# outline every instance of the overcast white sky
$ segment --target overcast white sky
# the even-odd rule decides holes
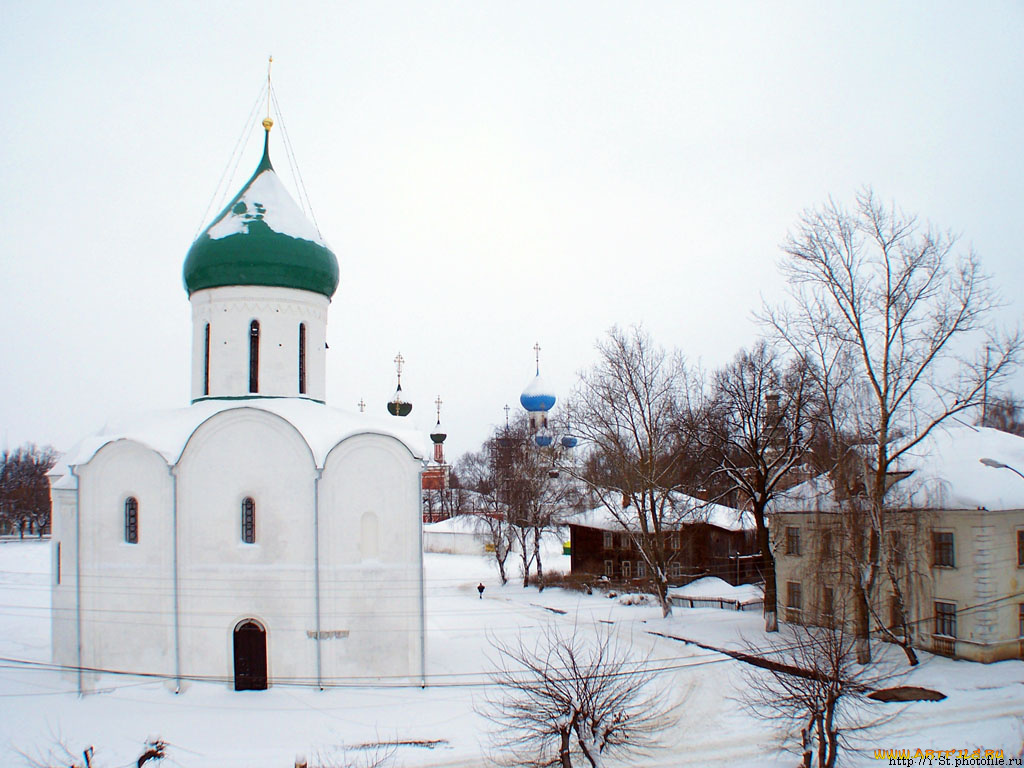
[[[402,383],[422,427],[433,425],[433,399],[442,396],[450,459],[477,446],[533,375],[533,343],[542,343],[542,373],[563,398],[594,357],[593,342],[614,324],[643,323],[657,341],[713,368],[756,339],[752,310],[783,295],[776,268],[780,244],[803,210],[831,196],[849,202],[862,185],[959,234],[1003,287],[1005,322],[1016,324],[1021,316],[1024,158],[1024,5],[1018,2],[953,3],[413,2],[0,2],[0,104],[0,264],[0,438],[10,447],[29,440],[65,449],[115,413],[188,404],[190,314],[180,268],[231,154],[264,79],[267,54],[274,54],[274,86],[320,228],[339,258],[342,279],[329,314],[328,403],[351,410],[362,397],[380,414],[394,387],[393,357],[400,350],[407,361]],[[236,192],[258,163],[261,130],[256,125],[228,192]],[[284,182],[295,188],[277,128],[271,154]]]

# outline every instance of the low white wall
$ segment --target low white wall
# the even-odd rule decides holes
[[[432,531],[424,529],[424,551],[433,553],[454,554],[484,554],[486,550],[486,537],[482,534],[463,532],[441,531]]]

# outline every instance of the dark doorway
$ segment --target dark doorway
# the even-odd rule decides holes
[[[266,634],[262,626],[252,620],[247,620],[236,626],[233,637],[235,690],[265,690],[267,686],[267,667]]]

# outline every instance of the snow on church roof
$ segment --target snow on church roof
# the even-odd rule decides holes
[[[318,466],[322,466],[332,448],[345,438],[360,434],[375,434],[393,437],[403,443],[417,459],[427,455],[425,436],[411,428],[394,428],[387,419],[342,411],[314,401],[297,398],[255,398],[244,400],[203,400],[185,408],[145,412],[111,420],[98,431],[82,440],[64,455],[49,473],[51,477],[62,478],[54,484],[54,488],[75,488],[78,484],[67,468],[86,463],[106,444],[122,439],[132,440],[148,447],[160,454],[169,465],[176,464],[188,440],[200,425],[218,413],[238,409],[254,409],[276,414],[294,426],[308,444]]]
[[[324,247],[329,247],[286,190],[276,173],[271,169],[260,172],[239,195],[228,210],[205,231],[211,239],[218,240],[233,234],[249,234],[249,224],[260,219],[274,232],[316,243]]]
[[[893,486],[889,496],[895,506],[908,509],[989,510],[1024,509],[1024,479],[1010,469],[987,466],[980,461],[983,457],[1024,472],[1024,438],[994,429],[954,424],[938,427],[920,444],[899,459],[895,470],[910,473]],[[775,512],[835,511],[836,507],[829,477],[822,475],[791,488],[773,503],[772,508]]]
[[[330,298],[337,288],[339,276],[337,259],[312,223],[288,193],[274,170],[269,157],[269,125],[265,125],[264,150],[261,162],[248,182],[190,247],[183,269],[183,279],[189,295],[201,289],[237,285],[264,285],[292,288],[320,293]]]
[[[520,397],[522,407],[529,412],[544,412],[552,409],[557,399],[537,372],[534,378],[529,382]]]

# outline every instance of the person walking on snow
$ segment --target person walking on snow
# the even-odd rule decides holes
[[[485,587],[482,583],[478,583],[477,590],[479,594],[479,599],[483,600],[482,599],[482,596],[485,589]]]

